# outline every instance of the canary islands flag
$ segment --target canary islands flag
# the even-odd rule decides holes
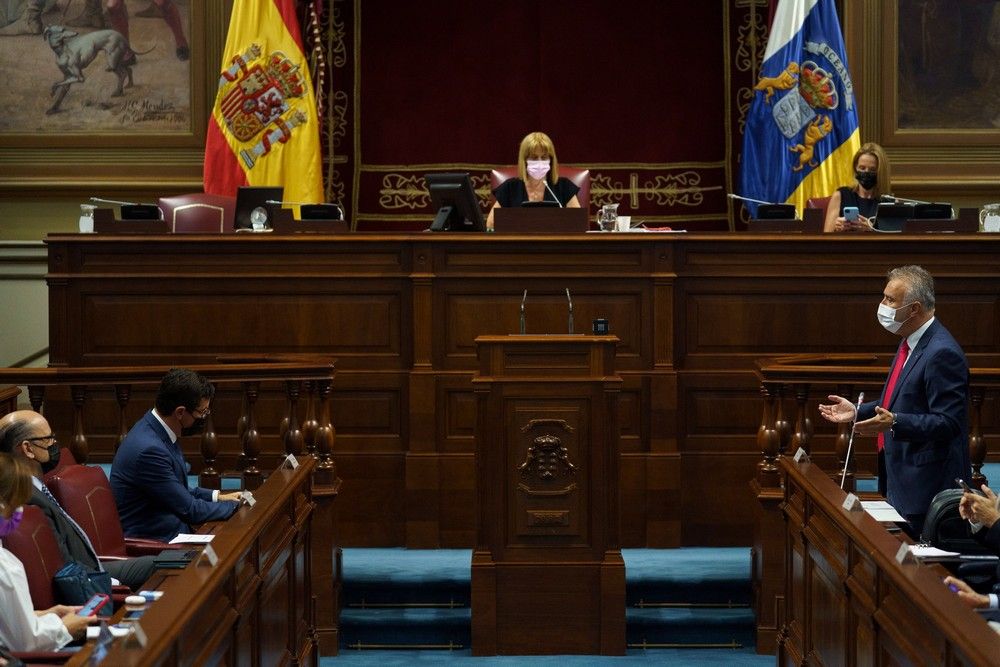
[[[795,204],[800,214],[808,197],[828,197],[840,186],[853,182],[852,159],[860,144],[855,93],[848,70],[844,44],[833,0],[779,0],[745,128],[740,170],[740,195],[768,202]],[[756,214],[756,206],[751,206],[751,214]]]
[[[204,165],[204,189],[206,193],[234,195],[240,185],[284,186],[284,200],[310,203],[323,202],[321,154],[315,98],[293,0],[237,0],[234,5],[222,61],[216,101],[208,124]]]

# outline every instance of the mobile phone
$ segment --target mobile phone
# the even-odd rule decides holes
[[[82,617],[88,617],[96,615],[99,610],[105,605],[106,605],[110,598],[107,594],[99,593],[93,595],[81,609],[76,613]]]
[[[859,211],[858,207],[852,206],[845,206],[843,210],[844,216],[847,222],[854,222],[858,220],[859,216]]]
[[[962,488],[964,492],[978,495],[982,495],[970,487],[963,479],[959,478],[955,478],[955,483]]]

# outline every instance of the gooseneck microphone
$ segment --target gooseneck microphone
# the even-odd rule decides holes
[[[857,404],[855,408],[854,416],[851,422],[851,430],[849,438],[847,453],[846,452],[844,467],[842,473],[840,485],[841,490],[843,490],[850,457],[851,455],[854,433],[855,423],[856,425],[859,410],[863,402],[864,392],[860,392],[858,398]]]
[[[880,200],[884,202],[893,203],[923,204],[928,204],[932,203],[923,200],[911,199],[902,197],[898,197],[891,194],[880,195]]]
[[[561,202],[556,195],[549,185],[547,177],[543,179],[544,186],[552,195],[556,202],[560,208],[565,208]]]
[[[573,305],[569,289],[567,288],[565,289],[568,302],[568,334],[574,334],[574,328]]]
[[[520,306],[520,334],[526,334],[526,325],[525,304],[528,292],[525,288]]]
[[[732,193],[728,193],[727,196],[732,199],[760,204],[766,204],[768,205],[775,203],[752,198],[746,197]]]

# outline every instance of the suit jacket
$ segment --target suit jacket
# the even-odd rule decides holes
[[[892,397],[881,396],[880,400],[862,404],[857,419],[863,420],[874,416],[876,404],[895,414],[896,425],[885,433],[885,458],[888,487],[888,501],[903,515],[917,515],[926,513],[935,494],[942,490],[955,487],[955,477],[969,479],[971,472],[968,443],[968,395],[969,373],[967,361],[960,346],[942,324],[936,318],[917,343],[899,377]]]
[[[124,534],[130,537],[141,537],[168,541],[181,532],[190,532],[192,524],[226,519],[236,511],[238,503],[232,501],[212,502],[212,490],[201,488],[189,489],[187,485],[188,466],[178,443],[173,443],[162,424],[150,412],[137,422],[125,437],[113,460],[110,482],[119,512]]]
[[[33,488],[29,504],[39,507],[48,519],[53,528],[55,536],[64,560],[68,562],[76,562],[93,572],[101,569],[97,554],[91,548],[77,529],[66,517],[63,511],[50,499],[37,489]]]

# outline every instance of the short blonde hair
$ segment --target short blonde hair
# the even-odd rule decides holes
[[[526,167],[526,162],[528,155],[540,149],[549,155],[551,165],[548,177],[550,184],[555,184],[558,180],[558,162],[553,142],[545,133],[535,131],[528,134],[520,143],[518,159],[518,172],[521,179],[526,183],[528,179]]]
[[[13,510],[25,504],[31,498],[32,488],[32,472],[27,462],[6,452],[0,452],[0,515],[9,517]]]
[[[883,148],[879,144],[872,142],[868,142],[861,146],[860,148],[854,155],[852,163],[853,168],[856,172],[860,158],[864,155],[871,155],[877,160],[877,181],[876,186],[873,191],[877,199],[880,194],[888,194],[892,192],[891,181],[891,167],[887,156]]]

